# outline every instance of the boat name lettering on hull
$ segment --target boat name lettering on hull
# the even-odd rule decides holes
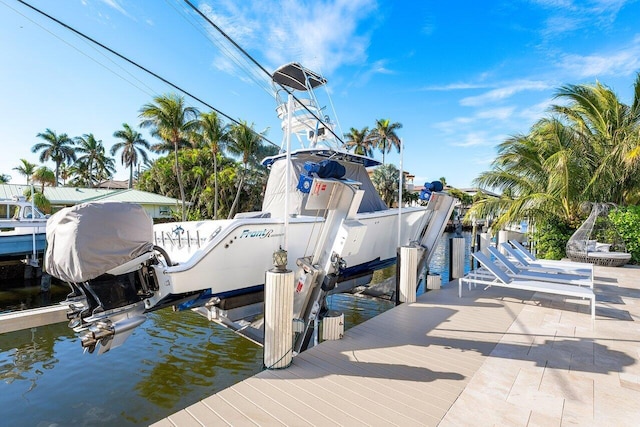
[[[274,230],[272,229],[266,229],[262,230],[243,230],[240,236],[240,238],[259,238],[261,239],[266,238],[271,236]]]

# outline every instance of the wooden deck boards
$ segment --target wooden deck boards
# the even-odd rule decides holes
[[[596,268],[596,290],[598,298],[596,328],[580,301],[500,288],[468,290],[460,300],[454,283],[418,297],[417,303],[401,305],[347,331],[342,340],[325,342],[295,357],[291,366],[282,370],[266,370],[158,422],[156,426],[245,425],[342,425],[347,426],[372,425],[549,425],[571,423],[633,425],[640,412],[633,404],[640,396],[640,329],[636,322],[640,316],[640,269]]]

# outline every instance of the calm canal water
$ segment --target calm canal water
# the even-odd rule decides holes
[[[196,314],[163,309],[149,314],[147,322],[135,330],[124,345],[101,356],[82,353],[79,338],[63,323],[0,335],[0,406],[2,410],[0,425],[21,426],[148,425],[259,372],[262,368],[262,348]],[[345,312],[345,325],[347,329],[393,307],[393,303],[383,300],[351,295],[334,295],[329,298],[330,309]],[[0,292],[0,311],[28,306],[44,305],[65,298],[66,288],[55,289],[52,295],[43,298],[36,288],[21,288],[10,304],[5,292]],[[444,235],[430,264],[430,271],[448,277],[448,235]],[[465,233],[468,248],[471,234]],[[425,292],[422,285],[419,293]]]

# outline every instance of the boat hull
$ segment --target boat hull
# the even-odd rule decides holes
[[[34,236],[31,234],[20,234],[6,235],[0,234],[0,257],[5,256],[10,257],[22,255],[32,254],[34,250]],[[41,253],[44,251],[46,239],[44,233],[35,234],[35,252]]]
[[[264,273],[273,267],[272,253],[286,246],[288,254],[288,269],[296,270],[296,260],[312,254],[324,220],[316,217],[299,217],[290,219],[285,242],[285,225],[282,219],[263,218],[159,224],[154,226],[155,244],[163,248],[175,265],[163,268],[161,273],[171,279],[168,287],[159,286],[163,294],[175,294],[191,292],[209,288],[212,296],[226,297],[255,290],[264,284]],[[346,262],[345,276],[359,277],[363,273],[394,264],[398,245],[405,245],[415,240],[424,227],[427,212],[423,207],[405,208],[400,219],[397,210],[358,214],[353,221],[364,232],[359,236],[358,249],[343,257]],[[400,237],[398,239],[398,220],[402,222]]]

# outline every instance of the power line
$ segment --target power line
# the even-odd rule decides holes
[[[319,122],[325,124],[325,128],[339,141],[344,145],[344,141],[332,130],[331,126],[326,126],[326,123],[305,105],[286,87],[278,82],[275,82],[271,73],[267,70],[228,35],[216,24],[211,20],[189,0],[183,0],[189,6],[212,26],[235,47],[268,76],[272,82],[276,83],[285,91],[310,114]]]
[[[142,85],[146,87],[146,90],[124,76],[123,76],[88,54],[56,34],[18,10],[10,6],[3,1],[0,0],[0,2],[10,9],[17,13],[57,39],[88,59],[94,62],[99,66],[112,73],[116,76],[135,87],[142,92],[150,96],[153,96],[153,89],[151,88],[120,65],[102,53],[95,47],[84,41],[89,47],[126,73]]]
[[[201,21],[197,21],[195,17],[184,8],[177,7],[174,0],[165,0],[166,3],[190,25],[209,42],[216,47],[240,69],[245,72],[250,79],[270,96],[273,96],[272,85],[268,83],[272,80],[270,74],[267,79],[262,78],[262,74],[258,75],[258,71],[250,67],[246,59],[231,51],[228,46],[218,35],[217,37],[208,29],[206,29]]]
[[[22,0],[17,0],[18,2],[67,29],[79,36],[104,49],[123,60],[149,74],[175,89],[181,92],[226,118],[234,123],[238,125],[244,126],[242,123],[228,115],[196,96],[154,72],[112,49],[98,41],[68,25],[54,17],[41,10]],[[265,141],[279,148],[279,146],[262,135],[247,127],[252,132]]]

